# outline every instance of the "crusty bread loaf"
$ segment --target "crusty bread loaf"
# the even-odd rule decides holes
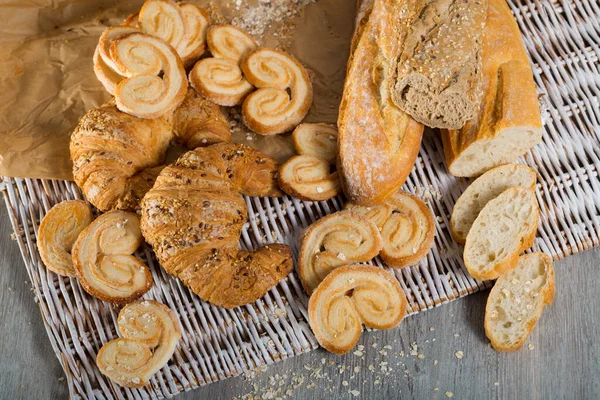
[[[524,186],[534,190],[536,183],[536,174],[534,170],[524,165],[514,164],[509,164],[494,168],[485,173],[473,182],[458,199],[454,206],[450,221],[450,228],[452,236],[457,243],[464,244],[467,235],[473,223],[485,205],[491,200],[495,198],[507,189],[511,187]]]
[[[481,211],[472,226],[467,236],[463,255],[466,267],[470,274],[475,278],[481,280],[495,279],[515,267],[519,255],[533,244],[538,222],[538,206],[534,191],[530,188],[520,186],[505,190],[502,194],[487,203]]]
[[[393,103],[391,91],[398,59],[406,33],[402,27],[408,21],[402,16],[403,2],[395,0],[365,0],[359,2],[356,26],[351,48],[338,122],[339,133],[338,140],[339,153],[338,168],[342,178],[342,185],[348,199],[355,204],[370,205],[382,203],[396,192],[405,181],[413,166],[419,150],[423,127],[400,109]]]
[[[550,305],[555,297],[554,272],[551,258],[544,253],[538,252],[524,255],[519,258],[516,268],[499,278],[490,293],[486,307],[485,318],[485,332],[493,347],[498,351],[514,351],[520,349],[543,312],[544,306]]]
[[[536,91],[528,58],[522,42],[518,27],[505,0],[489,0],[487,20],[483,41],[482,76],[482,87],[484,94],[479,113],[460,130],[441,131],[449,172],[456,176],[475,177],[496,166],[512,162],[540,142],[542,135],[542,126]]]
[[[415,2],[407,2],[407,12],[414,16],[409,26],[407,39],[398,62],[397,79],[393,93],[394,102],[417,121],[427,126],[438,128],[458,129],[475,116],[482,96],[480,88],[482,39],[486,18],[487,0],[428,0]]]

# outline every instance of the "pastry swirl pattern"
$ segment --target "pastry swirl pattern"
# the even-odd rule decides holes
[[[173,111],[181,104],[187,92],[187,81],[185,71],[181,60],[173,48],[161,40],[150,35],[139,33],[131,33],[119,37],[112,42],[110,50],[112,60],[115,62],[116,71],[125,78],[117,85],[115,93],[116,105],[122,111],[140,118],[153,119]],[[162,77],[158,75],[162,73]]]
[[[250,83],[259,89],[247,96],[242,107],[242,114],[246,126],[255,132],[261,134],[278,134],[286,132],[297,126],[304,118],[308,112],[312,103],[313,89],[306,69],[293,56],[277,50],[265,48],[258,48],[244,58],[241,67],[245,77]]]
[[[240,65],[241,59],[248,53],[258,46],[254,39],[245,32],[231,25],[216,25],[209,28],[207,34],[207,43],[213,57],[200,60],[190,72],[189,77],[190,84],[204,97],[222,106],[233,106],[242,104],[246,96],[255,89],[244,77]]]
[[[93,296],[105,301],[117,304],[125,304],[139,298],[150,289],[153,283],[152,277],[149,269],[142,261],[132,255],[142,242],[142,237],[137,214],[121,211],[112,211],[102,215],[92,222],[79,236],[73,248],[72,257],[77,277],[84,290]]]
[[[420,199],[410,193],[399,191],[381,205],[370,207],[347,204],[346,209],[366,216],[376,223],[381,233],[383,244],[381,255],[382,259],[389,265],[396,268],[400,268],[414,264],[426,255],[433,244],[435,229],[432,213]]]
[[[341,192],[341,188],[337,171],[331,173],[331,167],[328,161],[311,155],[299,155],[291,158],[281,166],[278,179],[281,189],[288,194],[302,200],[311,201],[320,201],[327,200],[337,195]]]
[[[298,272],[305,290],[310,294],[329,273],[337,267],[351,263],[368,261],[377,256],[382,248],[382,241],[376,225],[367,218],[349,211],[341,211],[324,217],[309,227],[302,237],[298,265]]]
[[[92,221],[92,215],[90,207],[84,201],[78,200],[73,200],[69,201],[64,201],[53,206],[44,217],[41,222],[38,231],[37,244],[41,258],[48,269],[62,276],[74,276],[76,275],[72,260],[71,251],[78,236]]]
[[[330,163],[335,164],[338,152],[337,147],[337,140],[338,132],[336,127],[328,124],[320,123],[302,123],[295,128],[292,134],[293,144],[297,153],[301,155],[310,155],[324,159]]]
[[[170,0],[146,0],[138,16],[138,25],[143,32],[157,37],[163,40],[175,49],[185,65],[189,65],[194,62],[206,51],[206,33],[210,20],[208,13],[204,10],[192,3],[176,3]]]
[[[333,270],[319,285],[310,298],[308,308],[310,325],[320,345],[329,351],[336,354],[342,354],[351,350],[359,340],[362,330],[362,324],[368,327],[381,330],[390,329],[398,325],[405,316],[407,299],[399,283],[392,274],[378,267],[362,265],[346,265]]]
[[[150,300],[143,300],[126,305],[119,313],[117,322],[119,331],[122,337],[110,341],[103,345],[97,355],[96,361],[99,369],[102,373],[121,386],[136,388],[149,384],[150,378],[168,363],[174,352],[178,341],[182,337],[177,316],[171,309],[160,303]]]

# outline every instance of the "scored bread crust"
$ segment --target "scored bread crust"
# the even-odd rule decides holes
[[[382,203],[396,192],[405,181],[413,166],[419,151],[423,127],[393,103],[391,89],[402,44],[406,36],[406,29],[402,29],[406,19],[401,17],[403,2],[391,0],[359,0],[355,33],[352,41],[338,123],[339,132],[338,141],[339,154],[338,166],[342,179],[342,186],[349,200],[355,204],[373,205]]]
[[[516,351],[522,347],[529,334],[534,328],[537,321],[541,316],[545,305],[549,306],[553,301],[555,294],[555,276],[551,258],[544,253],[538,252],[526,254],[520,257],[516,269],[509,274],[500,277],[491,291],[486,306],[484,327],[487,336],[495,350],[503,352]],[[525,316],[530,318],[523,325],[525,333],[515,343],[508,343],[499,336],[499,332],[494,331],[493,323],[495,318],[494,313],[495,300],[504,295],[511,296],[515,294],[509,290],[504,292],[510,284],[514,285],[527,284],[527,281],[514,281],[513,273],[517,273],[522,264],[535,257],[540,257],[545,267],[544,272],[546,275],[546,282],[538,295],[542,299],[534,309],[533,307],[528,315],[526,312]],[[521,298],[516,306],[525,303]],[[521,321],[509,321],[512,323],[517,323]],[[524,305],[526,310],[528,305]]]
[[[465,265],[469,273],[475,278],[481,280],[486,280],[495,279],[511,270],[515,267],[521,253],[532,246],[536,235],[539,218],[539,207],[533,190],[521,186],[506,189],[500,196],[486,204],[474,222],[473,227],[477,226],[479,221],[486,219],[490,213],[494,212],[495,208],[512,195],[518,195],[523,191],[527,191],[529,195],[533,198],[534,206],[531,211],[534,215],[531,219],[533,223],[523,237],[515,237],[515,240],[519,240],[519,244],[513,252],[502,257],[501,261],[493,260],[493,268],[483,271],[469,258],[469,254],[474,241],[480,239],[481,232],[476,229],[472,228],[467,236],[466,242],[463,255]],[[488,231],[491,228],[487,227]]]
[[[470,177],[478,176],[490,168],[511,162],[541,141],[543,131],[537,95],[529,60],[522,42],[518,26],[505,0],[489,0],[486,25],[483,41],[482,74],[482,88],[484,95],[477,115],[460,130],[442,130],[442,139],[449,172],[455,176]]]
[[[517,164],[508,164],[491,169],[475,180],[462,194],[456,202],[453,208],[450,221],[450,231],[453,238],[458,244],[465,244],[467,233],[476,217],[469,221],[464,221],[467,217],[463,209],[469,207],[469,211],[478,215],[487,202],[496,197],[509,187],[520,186],[525,186],[534,191],[537,179],[536,172],[531,168],[525,165]],[[523,174],[523,181],[518,182],[518,178],[514,176],[518,173]],[[514,177],[514,181],[510,183],[506,182],[506,179]],[[461,229],[458,225],[466,225],[469,229]]]

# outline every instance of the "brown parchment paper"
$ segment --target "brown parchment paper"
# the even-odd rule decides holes
[[[99,36],[106,27],[120,24],[125,17],[141,7],[143,0],[104,1],[68,0],[14,0],[0,3],[0,175],[31,178],[72,179],[68,145],[70,134],[86,111],[99,106],[111,98],[94,76],[92,66],[92,55]],[[200,6],[210,9],[214,22],[231,22],[248,26],[262,45],[283,49],[297,57],[308,69],[314,88],[314,101],[306,122],[336,123],[341,96],[355,13],[355,0],[318,0],[305,6],[298,12],[280,12],[282,3],[298,4],[302,0],[263,0],[257,1],[219,0],[211,2],[197,1]],[[289,134],[265,137],[249,132],[239,120],[239,109],[225,110],[231,121],[234,141],[251,145],[283,161],[294,154]],[[276,17],[262,19],[265,14]]]

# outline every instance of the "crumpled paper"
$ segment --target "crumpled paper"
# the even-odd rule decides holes
[[[93,74],[92,55],[100,35],[106,27],[120,24],[123,19],[140,8],[144,0],[107,1],[65,0],[13,0],[0,4],[1,25],[0,46],[0,175],[16,177],[59,179],[72,180],[69,146],[70,134],[86,111],[99,106],[111,98]],[[336,123],[355,16],[355,2],[351,0],[318,0],[305,6],[300,13],[270,24],[258,40],[263,46],[280,48],[291,53],[307,67],[313,83],[314,101],[306,122]],[[233,131],[234,141],[248,144],[282,161],[294,154],[290,135],[262,136],[249,132],[242,124]],[[214,19],[227,22],[239,16],[240,0],[197,1],[198,5],[212,10]],[[245,11],[254,7],[273,7],[272,2],[263,0],[241,4]],[[283,28],[289,33],[287,37],[280,34]],[[289,0],[291,4],[299,0]]]

